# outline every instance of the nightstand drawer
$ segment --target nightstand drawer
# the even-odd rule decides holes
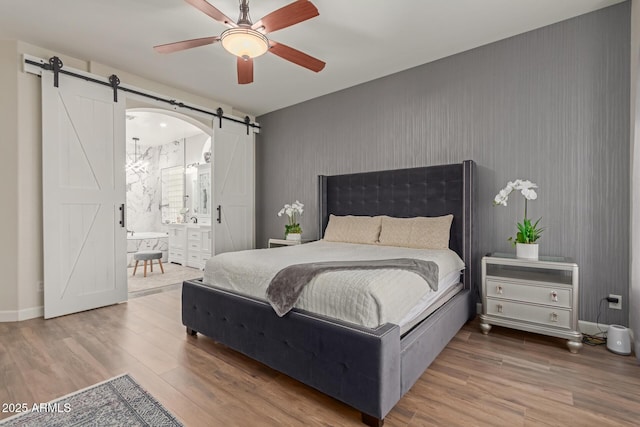
[[[520,284],[498,281],[487,278],[486,283],[486,291],[487,297],[504,298],[504,299],[542,304],[567,308],[571,308],[572,304],[572,294],[570,289],[559,287],[537,286],[533,284]]]
[[[571,310],[559,308],[537,306],[487,298],[487,306],[486,311],[488,315],[521,320],[554,327],[567,329],[571,329]]]

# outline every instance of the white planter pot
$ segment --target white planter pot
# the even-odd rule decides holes
[[[299,241],[301,240],[301,234],[299,233],[290,233],[286,235],[286,240]]]
[[[516,254],[517,258],[527,259],[534,260],[538,260],[538,244],[536,243],[530,244],[516,243]]]

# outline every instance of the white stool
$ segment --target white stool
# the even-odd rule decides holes
[[[161,259],[162,257],[162,251],[140,251],[135,253],[134,254],[134,260],[136,261],[133,273],[134,277],[137,270],[138,265],[139,261],[144,261],[144,277],[148,276],[147,275],[147,262],[150,261],[150,268],[153,273],[153,260],[157,259],[162,272],[164,275],[164,271]]]

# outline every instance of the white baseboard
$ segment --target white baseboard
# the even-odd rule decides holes
[[[44,306],[39,306],[20,310],[10,310],[0,311],[0,322],[12,322],[21,321],[44,316]]]
[[[602,335],[602,332],[606,332],[608,328],[608,324],[597,323],[587,321],[579,320],[578,323],[578,328],[580,332],[585,334],[592,335]]]

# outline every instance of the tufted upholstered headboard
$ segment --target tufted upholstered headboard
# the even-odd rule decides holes
[[[454,218],[452,223],[449,247],[460,255],[466,266],[463,281],[465,289],[472,289],[473,267],[473,225],[475,184],[474,180],[475,162],[468,160],[461,163],[454,164],[329,176],[319,175],[319,239],[323,236],[330,214],[339,215],[364,215],[368,216],[385,215],[396,217],[437,216],[453,214]]]

